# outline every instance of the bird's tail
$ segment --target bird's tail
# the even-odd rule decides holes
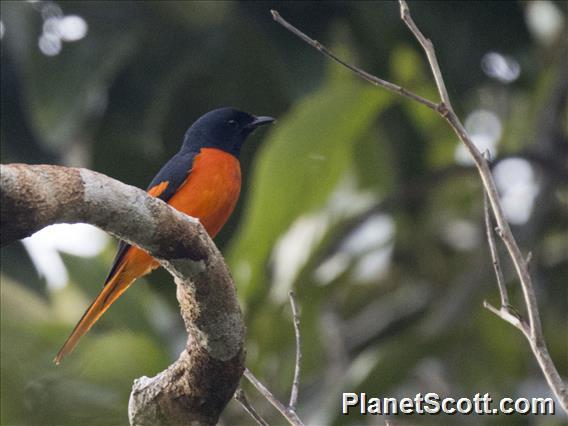
[[[104,313],[129,287],[137,278],[148,273],[157,266],[157,262],[146,253],[136,248],[132,248],[129,253],[113,275],[107,282],[101,292],[91,304],[75,327],[54,359],[55,364],[59,364],[63,357],[71,353],[74,349],[83,335],[87,333],[90,329]]]

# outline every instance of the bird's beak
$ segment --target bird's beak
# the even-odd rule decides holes
[[[252,130],[260,126],[264,125],[269,124],[275,121],[276,120],[272,117],[266,116],[256,116],[253,121],[246,126],[248,129]]]

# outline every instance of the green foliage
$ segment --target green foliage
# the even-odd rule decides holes
[[[216,241],[228,259],[247,324],[247,365],[283,402],[291,387],[295,342],[287,291],[294,288],[300,306],[303,356],[299,414],[309,424],[347,425],[379,422],[383,419],[340,415],[340,392],[362,392],[379,397],[410,396],[422,391],[458,396],[489,392],[493,397],[546,396],[546,385],[522,335],[481,307],[484,299],[497,303],[498,295],[484,237],[481,188],[474,168],[455,162],[457,139],[444,121],[428,109],[359,80],[272,22],[266,2],[70,2],[2,2],[2,94],[1,149],[3,162],[54,163],[88,167],[142,188],[178,147],[186,127],[203,112],[225,104],[278,119],[276,125],[256,133],[242,150],[243,192],[237,210]],[[91,259],[61,253],[70,281],[64,289],[52,289],[35,270],[22,245],[2,248],[0,381],[1,425],[126,425],[127,402],[133,379],[163,370],[179,353],[186,338],[178,311],[171,276],[160,271],[135,284],[85,337],[75,352],[58,367],[51,363],[57,350],[101,286],[113,257],[114,245]],[[566,143],[566,73],[559,53],[566,50],[565,39],[542,45],[527,26],[529,2],[412,2],[411,7],[417,23],[434,43],[454,106],[463,119],[480,108],[496,115],[504,133],[494,154],[497,164],[510,155],[528,160],[539,190],[529,220],[513,228],[524,252],[532,251],[531,272],[535,278],[543,325],[550,352],[562,374],[567,374],[568,280],[565,149]],[[434,101],[439,98],[422,52],[400,20],[392,2],[285,2],[278,5],[281,14],[349,61]],[[84,40],[64,44],[58,56],[44,56],[37,47],[48,3],[84,18],[90,28]],[[484,74],[479,63],[488,51],[513,57],[522,69],[519,79],[506,84]],[[479,424],[562,424],[562,417],[474,417]],[[471,417],[411,417],[393,419],[399,424],[470,424]],[[244,384],[250,400],[272,424],[283,424],[282,418],[256,392]],[[251,424],[251,420],[237,404],[230,403],[223,415],[223,424]],[[522,295],[504,254],[503,265],[513,304],[522,311]]]
[[[232,262],[236,271],[245,270],[247,276],[237,275],[237,281],[245,297],[262,297],[266,284],[264,278],[264,267],[277,240],[299,216],[317,211],[326,203],[342,176],[353,167],[353,154],[358,141],[369,128],[379,111],[386,106],[386,95],[349,78],[332,85],[327,85],[301,102],[285,116],[279,119],[278,125],[264,144],[258,156],[252,178],[254,183],[246,203],[248,207],[244,214],[246,218],[234,241],[238,242],[230,248],[229,260],[238,258],[239,263]],[[273,206],[287,206],[287,208],[273,208]]]

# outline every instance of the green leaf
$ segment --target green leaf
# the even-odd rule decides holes
[[[246,297],[254,294],[263,281],[264,267],[277,240],[299,215],[317,210],[323,205],[337,185],[339,180],[352,165],[356,142],[368,131],[379,111],[387,105],[388,98],[385,93],[371,86],[349,79],[335,79],[331,85],[327,85],[301,102],[285,116],[280,118],[257,158],[244,215],[244,222],[230,248],[228,258],[233,267],[239,287]]]

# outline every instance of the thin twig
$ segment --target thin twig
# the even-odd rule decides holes
[[[432,42],[423,35],[412,19],[408,6],[404,0],[400,0],[400,6],[401,18],[410,29],[417,39],[424,50],[433,72],[436,85],[443,102],[450,111],[453,111],[451,104],[440,69]]]
[[[446,111],[439,111],[440,115],[447,120],[451,127],[468,150],[474,161],[493,210],[495,219],[499,228],[501,237],[508,251],[520,280],[528,313],[531,335],[535,338],[542,333],[537,301],[525,260],[515,240],[500,204],[498,192],[487,161],[472,141],[463,125],[453,110],[441,73],[432,43],[424,37],[412,19],[406,0],[399,0],[402,19],[419,42],[425,52],[441,98],[447,109]]]
[[[304,426],[304,423],[300,419],[296,413],[292,408],[286,406],[275,397],[253,374],[247,367],[244,372],[244,377],[269,401],[288,421],[291,425],[296,426]]]
[[[493,231],[491,216],[487,194],[484,191],[484,214],[486,231],[486,235],[488,242],[492,261],[495,274],[497,279],[497,283],[501,299],[501,307],[505,307],[509,306],[509,298],[503,275]]]
[[[296,355],[294,376],[292,386],[289,405],[287,407],[271,393],[253,374],[250,370],[246,369],[243,374],[256,389],[285,417],[291,425],[298,426],[303,426],[303,423],[298,416],[296,412],[300,379],[301,347],[299,313],[296,302],[294,292],[290,291],[289,296],[292,310],[296,343]],[[260,425],[259,419],[264,423],[264,421],[254,410],[248,403],[243,391],[239,389],[234,396]]]
[[[302,354],[301,353],[300,323],[299,315],[295,298],[295,295],[293,291],[290,291],[289,294],[290,302],[292,310],[296,343],[296,350],[295,369],[289,404],[289,408],[290,407],[295,410],[297,405],[299,385],[300,383],[300,378],[301,366],[300,368]]]
[[[484,301],[483,304],[484,308],[485,308],[523,332],[524,334],[528,334],[528,327],[515,311],[514,311],[507,305],[502,305],[499,310],[487,301]]]
[[[274,20],[285,28],[322,53],[343,66],[349,69],[360,77],[374,85],[382,87],[390,91],[411,99],[420,103],[435,111],[439,111],[439,105],[400,86],[377,77],[353,65],[346,62],[337,56],[318,41],[311,38],[288,22],[275,10],[270,10]]]
[[[550,387],[560,402],[564,411],[568,412],[568,391],[549,355],[543,336],[537,302],[532,280],[528,271],[527,263],[518,246],[503,212],[497,189],[488,164],[469,136],[463,125],[453,110],[432,43],[421,32],[413,21],[406,1],[399,0],[401,15],[402,19],[419,42],[425,52],[437,86],[442,102],[438,104],[413,93],[399,86],[374,76],[363,70],[343,61],[327,48],[286,21],[275,10],[270,11],[275,21],[313,47],[328,57],[349,69],[360,77],[371,83],[416,101],[439,113],[449,124],[471,155],[478,171],[502,240],[506,247],[520,281],[528,314],[528,329],[523,331],[527,338]]]
[[[424,37],[413,21],[406,0],[399,0],[402,19],[419,42],[426,54],[443,104],[447,107],[447,111],[439,111],[442,117],[446,119],[454,131],[470,153],[479,172],[487,198],[489,199],[501,238],[506,247],[519,278],[528,315],[528,331],[525,327],[521,329],[529,341],[532,350],[551,389],[558,399],[564,411],[568,413],[568,389],[559,374],[548,352],[543,334],[535,291],[528,269],[526,260],[517,244],[503,211],[499,198],[498,192],[487,161],[472,141],[463,125],[453,110],[441,73],[432,43]],[[511,309],[506,308],[506,312],[510,313]]]
[[[234,393],[234,399],[240,403],[241,405],[247,412],[256,422],[259,426],[269,426],[269,424],[261,417],[250,403],[243,390],[240,388]]]
[[[554,365],[551,360],[549,353],[544,340],[533,338],[529,326],[511,306],[502,306],[501,309],[497,309],[485,300],[483,306],[502,319],[521,331],[530,344],[531,349],[547,380],[553,392],[557,398],[562,408],[566,411],[566,392],[563,382],[558,375],[559,386],[555,387],[550,383],[550,379],[554,379],[558,374]]]

